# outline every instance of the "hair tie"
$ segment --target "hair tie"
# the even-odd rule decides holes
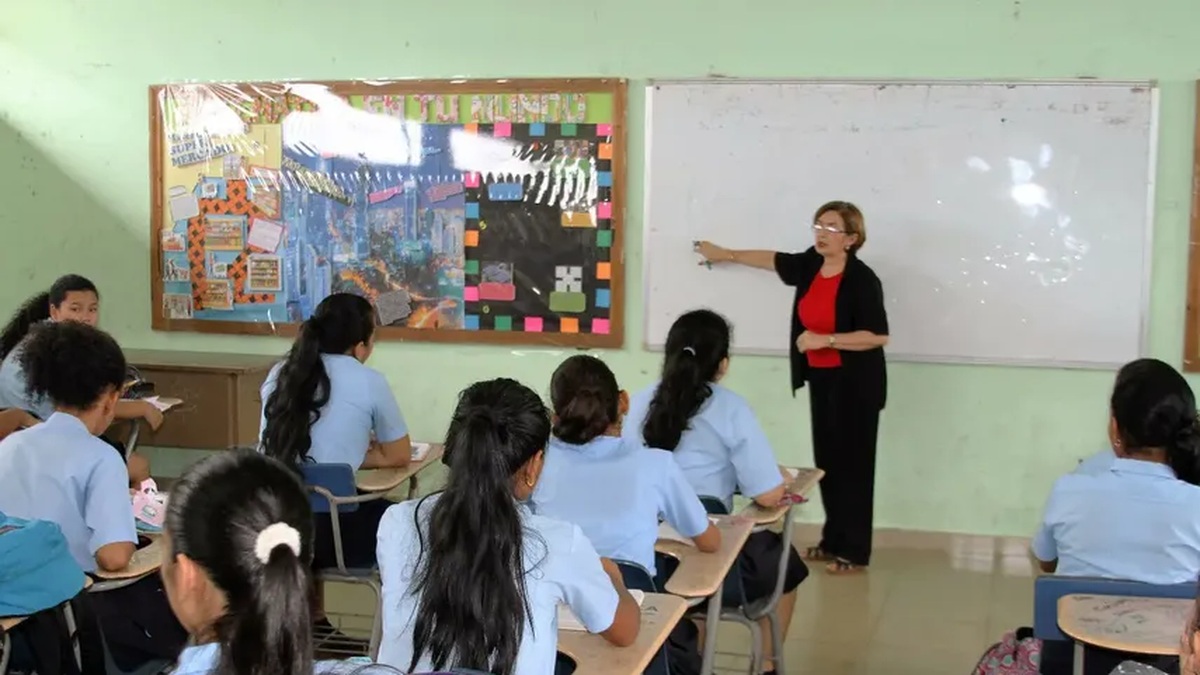
[[[696,351],[690,346],[685,346],[682,351],[685,353],[691,354],[692,356],[696,356]]]
[[[285,522],[277,522],[268,526],[258,534],[255,543],[255,555],[262,564],[268,564],[272,553],[279,545],[286,545],[298,557],[300,553],[301,540],[299,531]]]

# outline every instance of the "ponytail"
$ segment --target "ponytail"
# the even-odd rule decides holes
[[[48,292],[42,292],[26,300],[13,315],[0,333],[0,359],[7,357],[26,336],[33,325],[49,319],[50,296]]]
[[[604,362],[590,355],[577,355],[567,359],[556,369],[551,382],[551,396],[554,412],[553,435],[562,441],[576,445],[586,444],[602,434],[619,421],[620,391],[615,376]]]
[[[474,384],[461,394],[446,437],[447,456],[451,457],[447,485],[430,508],[427,527],[421,527],[420,518],[425,499],[416,507],[417,529],[421,552],[412,588],[420,598],[413,635],[413,657],[408,669],[412,671],[426,654],[435,671],[449,668],[479,670],[500,675],[512,675],[531,610],[526,590],[525,530],[522,515],[513,494],[513,476],[544,448],[549,439],[550,423],[545,407],[535,393],[513,380],[501,379]]]
[[[1186,422],[1176,433],[1171,443],[1167,448],[1167,458],[1169,464],[1179,479],[1191,484],[1200,486],[1200,421],[1194,415],[1190,422]]]
[[[281,463],[245,448],[215,455],[193,466],[172,488],[164,524],[172,547],[171,560],[184,554],[201,567],[226,597],[227,611],[212,627],[220,646],[220,661],[214,675],[310,675],[313,671],[310,593],[312,550],[312,515],[307,496],[293,472]],[[164,570],[164,576],[171,577],[170,564]]]
[[[321,411],[330,400],[331,382],[322,358],[324,354],[347,355],[359,344],[370,344],[374,329],[374,312],[370,302],[360,296],[341,293],[330,295],[318,305],[313,315],[301,325],[298,336],[276,375],[275,387],[268,396],[264,406],[265,425],[262,436],[262,446],[265,453],[296,469],[308,458],[312,445],[311,427],[320,419]]]
[[[1200,425],[1194,393],[1182,375],[1170,365],[1156,359],[1140,359],[1125,365],[1118,373],[1111,399],[1111,410],[1116,429],[1118,446],[1134,459],[1158,448],[1165,453],[1166,462],[1179,479],[1194,485],[1200,485]]]
[[[650,403],[643,429],[644,442],[650,447],[672,451],[676,449],[692,418],[713,393],[711,385],[720,375],[723,362],[728,358],[730,334],[729,325],[723,317],[709,310],[696,310],[680,316],[669,331],[665,347],[666,353],[660,382]]]

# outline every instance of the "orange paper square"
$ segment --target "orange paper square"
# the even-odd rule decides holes
[[[599,144],[598,153],[598,158],[604,160],[611,160],[613,157],[613,151],[612,144],[607,143]]]
[[[479,230],[466,230],[464,233],[464,247],[477,247],[479,242]]]
[[[562,333],[569,333],[573,334],[579,332],[579,320],[576,318],[571,318],[567,317],[560,320],[560,329]]]
[[[464,125],[464,132],[466,133],[474,135],[478,134],[478,124],[474,123],[471,123]]]
[[[611,262],[601,262],[597,264],[596,276],[598,280],[607,280],[611,279]]]

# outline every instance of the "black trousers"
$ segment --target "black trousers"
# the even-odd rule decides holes
[[[879,410],[877,405],[863,399],[841,368],[809,368],[808,376],[812,434],[815,464],[826,473],[821,482],[821,497],[826,516],[820,547],[828,553],[856,565],[868,565],[871,557],[873,521],[873,504]]]

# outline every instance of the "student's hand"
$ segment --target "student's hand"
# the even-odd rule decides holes
[[[142,401],[143,409],[141,412],[141,416],[149,426],[152,431],[157,431],[161,426],[164,420],[163,413],[154,405],[146,401]]]
[[[694,251],[704,258],[706,262],[713,263],[725,263],[733,261],[729,250],[714,244],[708,241],[697,241],[693,246]]]
[[[0,411],[0,439],[12,433],[21,429],[36,425],[39,421],[27,412],[23,410],[15,408]]]
[[[127,459],[127,466],[129,478],[131,486],[136,487],[140,486],[143,482],[151,477],[149,461],[142,455],[136,452],[132,452]]]

